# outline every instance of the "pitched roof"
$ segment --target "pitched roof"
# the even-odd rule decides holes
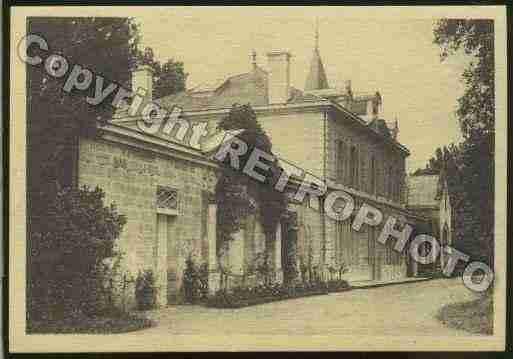
[[[218,87],[210,91],[185,91],[155,100],[155,102],[165,108],[170,109],[175,106],[179,106],[185,111],[198,111],[228,108],[231,108],[234,103],[245,104],[249,103],[253,106],[266,106],[269,104],[268,95],[268,73],[259,67],[256,67],[254,71],[229,77]],[[313,102],[321,100],[321,98],[312,94],[307,94],[296,88],[290,87],[290,97],[288,103],[298,103]]]
[[[310,65],[310,69],[305,83],[305,91],[323,89],[329,88],[327,78],[318,48],[316,47],[314,50]]]
[[[243,104],[249,103],[253,106],[264,106],[268,104],[267,77],[267,72],[256,66],[255,71],[229,77],[218,87],[212,91],[206,93],[203,91],[200,93],[192,91],[186,91],[182,92],[155,100],[156,103],[166,108],[170,108],[174,106],[179,106],[185,111],[191,111],[226,108],[230,108],[234,103]]]
[[[416,175],[414,176],[409,176],[407,180],[408,192],[408,206],[411,207],[419,206],[423,207],[430,206],[438,206],[438,199],[440,188],[440,175]]]

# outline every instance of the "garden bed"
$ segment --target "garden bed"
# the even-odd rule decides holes
[[[333,292],[340,292],[347,291],[351,289],[350,285],[345,281],[331,281],[326,283],[306,284],[298,285],[291,287],[287,287],[280,285],[259,286],[252,288],[237,287],[230,290],[220,290],[213,295],[208,297],[205,306],[217,308],[239,308],[289,299],[293,299],[319,295],[324,295]]]

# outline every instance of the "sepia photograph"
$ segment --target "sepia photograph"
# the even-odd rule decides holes
[[[9,161],[9,277],[9,351],[14,352],[120,352],[292,350],[505,351],[506,305],[506,193],[507,140],[506,11],[505,6],[361,7],[328,6],[134,7],[14,7],[10,9],[10,66]]]

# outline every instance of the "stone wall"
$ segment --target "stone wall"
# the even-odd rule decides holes
[[[161,304],[180,300],[181,279],[186,259],[189,254],[193,255],[197,263],[206,262],[208,258],[207,225],[207,204],[206,193],[214,191],[216,180],[215,169],[207,166],[104,140],[81,139],[79,149],[78,181],[80,186],[84,185],[101,187],[106,193],[105,204],[114,203],[121,214],[127,215],[127,222],[116,245],[123,254],[121,270],[134,280],[140,270],[151,269],[156,273],[160,289],[159,300]],[[156,194],[158,185],[175,189],[178,195],[176,214],[157,214]],[[129,306],[134,305],[134,285],[132,281],[124,290],[126,298],[121,299]],[[159,246],[159,234],[166,237],[165,243]],[[167,258],[162,266],[157,259],[161,261],[163,256]]]

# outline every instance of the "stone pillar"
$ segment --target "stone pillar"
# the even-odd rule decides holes
[[[283,281],[282,257],[282,252],[281,247],[282,249],[281,223],[278,223],[276,231],[276,235],[274,249],[274,267],[276,275],[276,281],[280,283],[284,282]]]
[[[220,282],[220,274],[218,265],[217,248],[217,240],[216,236],[217,226],[217,207],[216,203],[209,203],[208,207],[207,218],[207,228],[208,250],[209,257],[208,260],[209,270],[208,285],[210,294],[214,294],[219,288]]]

